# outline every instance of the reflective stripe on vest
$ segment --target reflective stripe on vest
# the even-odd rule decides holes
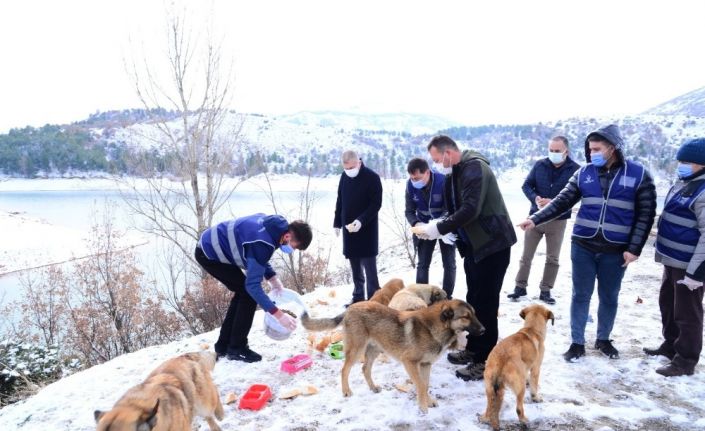
[[[218,261],[222,263],[236,265],[246,272],[246,257],[244,251],[244,245],[256,242],[263,242],[272,248],[273,254],[275,247],[269,234],[263,225],[264,214],[256,214],[220,223],[210,228],[203,233],[199,241],[199,245],[209,259]]]
[[[431,219],[439,218],[443,213],[443,187],[445,180],[445,175],[435,172],[431,172],[431,188],[428,201],[424,198],[422,189],[417,189],[412,186],[410,181],[407,181],[407,189],[416,205],[416,215],[419,220],[424,223],[428,223]]]
[[[609,184],[607,199],[604,198],[597,170],[591,163],[581,168],[578,178],[578,185],[582,194],[581,207],[576,217],[573,232],[574,236],[585,238],[593,238],[601,228],[604,236],[607,241],[624,244],[628,243],[630,234],[635,216],[634,214],[636,191],[642,181],[645,170],[640,164],[630,161],[626,161]]]
[[[670,258],[688,265],[692,258],[700,238],[700,232],[698,228],[697,218],[692,208],[694,202],[705,190],[705,182],[690,196],[684,196],[683,193],[686,187],[681,188],[678,192],[672,194],[665,204],[658,223],[658,233],[656,243],[656,248],[658,252]]]

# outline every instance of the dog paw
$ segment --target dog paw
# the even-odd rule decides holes
[[[371,386],[370,389],[375,393],[379,393],[381,390],[382,389],[378,386],[374,385],[375,386]]]
[[[420,405],[419,407],[422,413],[427,414],[428,412],[428,406],[426,406]]]
[[[428,406],[433,408],[438,407],[438,403],[436,399],[432,397],[429,397]]]
[[[352,391],[350,390],[343,390],[343,396],[346,397],[350,397],[352,395]]]
[[[543,397],[537,394],[538,395],[532,395],[531,398],[533,402],[539,403],[543,402]]]
[[[489,418],[485,415],[480,415],[478,412],[476,415],[479,422],[484,423],[489,423]]]

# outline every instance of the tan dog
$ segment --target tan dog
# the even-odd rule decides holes
[[[404,283],[402,279],[394,278],[385,283],[381,288],[377,290],[369,300],[375,302],[377,302],[383,305],[388,305],[397,292],[398,292],[404,288]]]
[[[546,333],[547,321],[554,323],[554,315],[550,310],[538,303],[524,308],[519,315],[525,320],[524,327],[517,332],[499,342],[490,353],[486,362],[484,377],[487,401],[487,407],[485,413],[480,417],[480,421],[490,424],[494,430],[499,430],[499,413],[503,400],[505,386],[509,387],[515,393],[517,400],[516,410],[523,428],[528,426],[528,420],[525,415],[523,402],[528,374],[530,373],[529,381],[531,397],[534,402],[540,402],[542,398],[538,394],[538,385],[540,370],[544,354],[544,342]]]
[[[388,304],[390,308],[396,309],[402,311],[409,311],[424,308],[434,303],[447,298],[447,293],[437,286],[428,284],[411,284],[397,292]]]
[[[124,430],[149,431],[191,431],[193,416],[205,417],[212,431],[222,430],[213,419],[223,420],[224,412],[217,390],[210,373],[215,363],[215,352],[201,352],[184,354],[163,363],[150,374],[144,382],[131,388],[117,401],[112,410],[106,412],[94,411],[98,431],[120,431]]]
[[[413,311],[398,311],[372,301],[360,302],[352,305],[342,314],[334,318],[312,319],[305,312],[301,317],[303,326],[310,330],[329,330],[343,323],[345,360],[341,374],[343,396],[353,395],[348,382],[350,370],[364,353],[363,373],[370,389],[378,393],[380,388],[374,384],[371,375],[372,366],[377,356],[383,351],[402,363],[416,387],[418,404],[422,412],[427,412],[429,406],[434,407],[438,404],[428,394],[431,366],[447,347],[455,341],[457,331],[466,330],[478,335],[484,333],[484,328],[475,315],[474,309],[463,300],[447,300],[436,303],[429,307]]]

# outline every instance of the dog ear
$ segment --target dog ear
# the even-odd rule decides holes
[[[555,319],[554,318],[554,313],[553,315],[552,311],[548,310],[546,317],[546,320],[549,320],[550,318],[552,326],[554,326]]]
[[[522,309],[519,314],[522,319],[525,319],[525,314],[526,316],[525,309]]]
[[[440,315],[441,321],[445,322],[453,319],[454,315],[454,311],[451,306],[444,305],[442,309],[441,316]]]
[[[103,416],[107,413],[99,410],[95,410],[94,413],[94,418],[96,423],[98,423]]]
[[[145,423],[147,423],[150,428],[151,429],[152,429],[156,426],[157,422],[157,414],[159,406],[159,400],[158,398],[154,407],[147,418],[145,419]]]

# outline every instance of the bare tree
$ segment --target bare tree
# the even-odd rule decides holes
[[[412,268],[416,268],[416,262],[417,250],[414,243],[413,237],[410,231],[409,226],[404,214],[404,210],[399,203],[398,199],[395,198],[396,194],[393,186],[386,189],[386,196],[384,200],[387,204],[383,210],[384,216],[380,217],[380,221],[392,232],[398,241],[403,247],[404,253],[408,259]]]
[[[144,186],[125,179],[129,191],[123,194],[134,213],[147,221],[141,229],[154,233],[172,243],[193,262],[193,246],[202,232],[212,224],[214,216],[230,197],[239,182],[229,186],[227,180],[234,171],[233,165],[240,147],[243,121],[240,117],[230,113],[228,107],[231,101],[232,64],[226,65],[221,53],[223,49],[208,30],[200,34],[188,24],[186,11],[175,13],[173,8],[166,13],[166,54],[164,59],[165,68],[151,56],[143,55],[139,62],[135,57],[127,67],[140,101],[151,117],[148,125],[132,128],[135,145],[147,143],[161,156],[162,165],[144,161],[140,164],[140,173],[144,178]],[[176,118],[165,113],[176,112]],[[173,176],[166,179],[165,172]]]

